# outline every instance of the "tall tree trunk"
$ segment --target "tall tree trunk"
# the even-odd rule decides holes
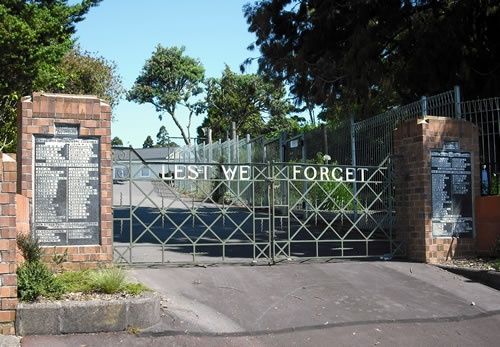
[[[182,126],[179,122],[174,112],[170,113],[170,114],[174,122],[180,131],[184,141],[186,145],[190,145],[190,139],[186,134]]]

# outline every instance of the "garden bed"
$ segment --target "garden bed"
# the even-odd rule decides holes
[[[160,320],[160,297],[156,294],[149,291],[140,295],[96,295],[90,300],[84,300],[84,294],[74,300],[66,299],[50,301],[49,300],[31,303],[22,303],[18,304],[16,316],[16,333],[21,336],[30,335],[40,335],[123,331],[129,329],[143,329],[157,324]]]
[[[474,257],[470,257],[468,258],[461,258],[448,261],[438,265],[441,268],[464,277],[472,281],[478,282],[498,290],[500,290],[500,259],[490,259]]]

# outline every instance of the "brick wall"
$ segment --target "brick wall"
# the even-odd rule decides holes
[[[471,151],[473,201],[479,194],[479,155],[478,128],[465,120],[428,116],[425,123],[412,120],[402,123],[394,133],[394,145],[396,181],[395,197],[396,219],[396,237],[400,240],[405,241],[407,254],[410,260],[435,263],[445,260],[448,254],[453,257],[469,255],[474,253],[475,238],[453,239],[449,237],[441,237],[437,238],[432,236],[432,197],[431,184],[430,153],[431,149],[442,149],[444,141],[459,141],[460,151]]]
[[[494,196],[483,196],[477,198],[475,209],[476,213],[477,249],[478,254],[488,256],[495,255],[496,252],[500,252],[497,248],[497,240],[500,239],[500,195]]]
[[[112,259],[112,164],[111,141],[111,107],[93,96],[35,93],[30,97],[23,98],[20,106],[18,118],[18,173],[17,192],[31,200],[33,196],[32,185],[34,135],[54,135],[56,123],[72,124],[79,125],[80,137],[91,136],[100,138],[100,163],[101,235],[100,244],[88,246],[61,246],[47,248],[47,258],[51,259],[53,254],[63,254],[67,249],[68,261],[64,264],[64,268],[73,269],[95,267],[101,264],[109,263]]]
[[[0,334],[14,334],[15,309],[18,301],[17,296],[16,261],[16,161],[10,156],[0,153]]]

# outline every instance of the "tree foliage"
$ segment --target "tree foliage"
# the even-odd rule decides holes
[[[281,83],[276,84],[265,80],[260,76],[255,74],[238,74],[232,71],[226,66],[220,78],[212,78],[207,80],[205,106],[207,115],[202,124],[198,129],[198,136],[203,137],[203,128],[208,127],[212,129],[212,137],[222,139],[230,135],[232,130],[232,122],[236,123],[237,134],[241,136],[248,134],[255,136],[273,131],[279,128],[286,131],[291,120],[286,117],[294,108],[285,97],[287,92]]]
[[[123,146],[123,141],[118,137],[116,136],[112,139],[111,144],[113,146]]]
[[[127,96],[127,100],[141,103],[150,103],[155,106],[156,111],[160,113],[159,117],[161,121],[165,112],[170,115],[172,119],[180,131],[185,143],[189,145],[191,141],[190,130],[191,120],[192,116],[200,111],[200,104],[191,102],[192,97],[202,93],[201,83],[204,78],[204,69],[202,65],[199,61],[188,56],[184,55],[185,48],[171,47],[169,48],[158,45],[152,55],[146,62],[141,72]],[[176,112],[179,105],[185,106],[189,110],[189,115],[186,130],[179,120]]]
[[[66,53],[73,45],[71,35],[75,33],[75,24],[83,19],[89,8],[96,5],[102,0],[84,0],[74,5],[68,5],[66,0],[11,0],[0,3],[0,66],[2,66],[2,73],[0,77],[0,95],[7,95],[15,91],[21,95],[28,94],[33,90],[42,89],[58,77],[56,67]]]
[[[171,141],[169,134],[165,126],[162,125],[159,130],[159,131],[156,136],[157,139],[155,147],[169,147],[176,146],[178,145]]]
[[[498,58],[500,51],[500,5],[498,0],[456,0],[384,1],[264,0],[246,6],[244,10],[250,30],[258,39],[248,48],[258,47],[261,55],[258,59],[259,71],[271,78],[287,82],[298,103],[322,105],[330,116],[349,115],[348,108],[360,117],[372,115],[391,105],[416,99],[425,94],[432,94],[448,89],[459,83],[468,96],[481,96],[497,94],[500,90],[500,65]]]
[[[60,74],[60,79],[57,84],[48,88],[55,92],[61,92],[73,94],[86,94],[95,95],[104,100],[113,108],[117,105],[124,93],[124,89],[122,85],[121,77],[118,73],[116,63],[108,60],[103,57],[83,50],[77,45],[67,53],[58,67]]]
[[[143,148],[152,148],[154,147],[154,143],[153,140],[150,135],[148,135],[143,144]]]
[[[58,67],[63,57],[73,46],[71,35],[75,33],[75,24],[81,21],[92,6],[96,6],[101,0],[83,0],[73,5],[68,5],[68,0],[9,0],[0,2],[0,64],[2,71],[0,78],[0,150],[5,151],[13,151],[15,147],[16,134],[15,117],[15,109],[11,105],[18,101],[21,96],[30,94],[35,90],[47,90],[47,86],[56,85],[61,78]]]

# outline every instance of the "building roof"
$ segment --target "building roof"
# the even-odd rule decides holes
[[[143,160],[148,161],[153,161],[157,160],[159,161],[163,160],[167,160],[172,157],[175,152],[179,150],[179,147],[158,147],[154,148],[138,148],[134,149]],[[120,149],[113,149],[114,154]]]

